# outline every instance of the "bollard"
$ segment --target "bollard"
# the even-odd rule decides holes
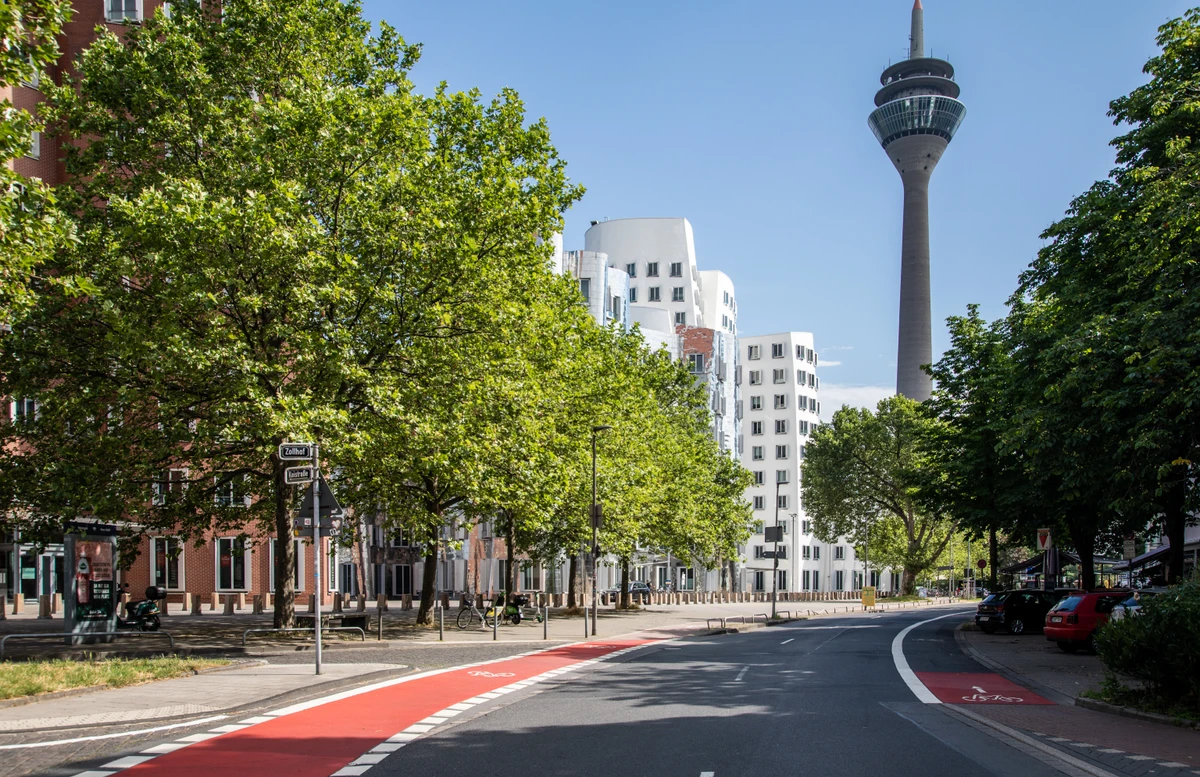
[[[52,614],[57,614],[63,610],[63,596],[60,592],[53,595],[52,606]],[[0,606],[0,616],[3,612],[3,608]]]
[[[219,600],[219,594],[213,591],[210,595],[209,611],[215,611],[218,607],[220,603]]]
[[[356,612],[366,612],[366,597],[360,594],[356,599]]]
[[[439,602],[438,612],[439,641],[444,641],[444,613],[445,609]]]
[[[224,597],[223,615],[233,615],[236,601],[235,597],[232,595],[228,595]]]
[[[164,596],[159,600],[160,604],[160,615],[166,618],[169,614],[169,600],[164,591]],[[52,612],[54,605],[52,602]]]
[[[263,614],[265,610],[264,603],[265,605],[265,595],[261,594],[257,594],[253,596],[252,603],[252,614]]]
[[[385,594],[377,594],[377,607],[379,611],[384,612],[388,610],[388,602],[387,598]]]
[[[246,606],[246,596],[245,592],[239,592],[236,597],[236,609],[239,611],[244,610]]]
[[[193,596],[189,595],[190,602],[191,606],[190,610],[192,615],[198,616],[202,614],[202,598],[198,595]]]
[[[264,608],[269,608],[274,610],[274,606],[273,593],[267,592],[269,593],[264,594],[265,598],[264,603]]]
[[[51,618],[51,597],[48,595],[40,595],[38,598],[39,611],[38,615],[38,619],[47,619]]]
[[[441,596],[441,608],[449,608],[450,604],[449,603],[450,596],[449,592],[443,592]]]
[[[310,594],[308,598],[308,609],[309,613],[318,613],[319,611],[317,603],[317,599],[316,594]]]
[[[382,641],[383,631],[383,610],[379,610],[378,613],[377,638],[377,641]]]
[[[492,606],[493,612],[493,641],[498,641],[498,625],[501,613],[503,612],[502,607],[498,607],[494,605]],[[586,629],[586,622],[585,627]]]
[[[343,613],[343,603],[342,598],[339,594],[335,594],[333,601],[333,613]]]
[[[401,609],[406,611],[412,609],[413,603],[412,594],[403,594],[402,597],[402,602]]]
[[[548,640],[549,605],[544,607],[543,616],[543,639]]]

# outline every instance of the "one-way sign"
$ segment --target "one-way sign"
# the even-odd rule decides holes
[[[279,446],[278,451],[279,458],[282,460],[303,460],[312,459],[314,446],[312,443],[284,443]]]
[[[304,466],[302,467],[293,467],[285,469],[284,474],[285,484],[291,485],[311,483],[315,478],[314,466]]]

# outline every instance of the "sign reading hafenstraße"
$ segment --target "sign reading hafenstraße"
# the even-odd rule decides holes
[[[279,446],[278,451],[279,458],[282,460],[305,460],[312,459],[315,446],[311,443],[284,443]]]

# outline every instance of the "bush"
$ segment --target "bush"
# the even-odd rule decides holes
[[[1200,614],[1200,582],[1193,581],[1173,587],[1166,592],[1144,600],[1141,614],[1110,622],[1098,631],[1096,637],[1097,652],[1110,672],[1140,681],[1144,684],[1143,695],[1150,706],[1162,709],[1200,710]]]

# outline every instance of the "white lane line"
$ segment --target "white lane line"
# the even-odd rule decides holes
[[[715,777],[715,772],[709,771],[705,772],[701,772],[700,777]]]
[[[189,727],[214,721],[226,719],[227,715],[217,715],[202,719],[150,728],[111,734],[98,735],[45,742],[5,745],[0,745],[0,750],[22,749],[48,747],[60,745],[132,736],[184,727]]]
[[[787,644],[795,640],[793,639],[795,638],[790,638],[788,639],[783,641],[779,644],[783,645]]]
[[[749,667],[748,666],[744,666],[739,673],[735,679],[735,682],[741,681],[747,672]]]
[[[942,702],[923,684],[919,680],[911,669],[904,655],[903,648],[903,642],[908,633],[920,626],[949,617],[964,617],[965,612],[954,612],[913,624],[900,631],[892,641],[892,654],[895,666],[899,674],[909,688],[920,701],[927,704],[941,704]]]

